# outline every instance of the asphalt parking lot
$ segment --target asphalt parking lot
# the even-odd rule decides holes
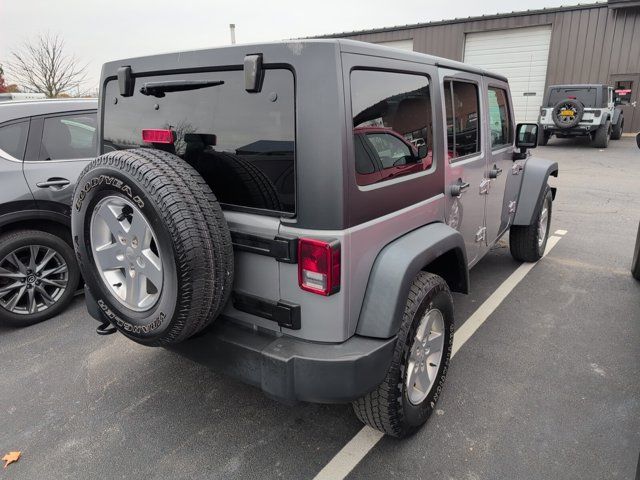
[[[628,137],[599,152],[586,142],[552,139],[549,146],[537,148],[534,154],[559,161],[558,195],[554,204],[552,231],[567,230],[555,246],[522,280],[455,355],[437,412],[419,433],[403,441],[383,437],[350,473],[348,478],[567,479],[633,479],[640,450],[640,283],[630,278],[629,269],[640,213],[640,151]],[[291,407],[274,402],[255,389],[225,377],[169,351],[138,346],[119,335],[100,337],[95,334],[96,323],[87,316],[80,296],[66,312],[53,320],[21,330],[0,329],[0,364],[2,368],[0,438],[0,454],[19,449],[24,456],[0,474],[0,478],[25,479],[48,478],[274,478],[301,479],[314,477],[362,428],[348,406],[303,404]],[[455,297],[458,329],[517,267],[504,240],[471,271],[472,295]]]

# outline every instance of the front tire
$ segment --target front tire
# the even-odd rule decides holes
[[[442,391],[452,350],[454,325],[453,314],[453,301],[446,282],[439,276],[425,272],[420,272],[411,285],[395,347],[391,364],[385,378],[378,388],[352,403],[355,414],[362,422],[391,436],[402,438],[412,433],[425,423],[433,411]]]
[[[510,251],[514,259],[518,261],[529,262],[536,262],[543,256],[547,243],[551,220],[552,210],[552,193],[550,188],[547,184],[536,208],[533,224],[522,226],[512,225],[510,228],[509,241],[510,239]]]
[[[63,239],[47,232],[36,230],[19,230],[0,235],[0,323],[16,327],[28,326],[48,319],[63,311],[71,301],[78,285],[80,276],[73,250]]]

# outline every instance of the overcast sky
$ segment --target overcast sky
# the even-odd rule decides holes
[[[571,0],[537,0],[533,3],[516,2],[512,0],[444,0],[430,1],[406,0],[402,1],[384,0],[351,1],[347,0],[318,0],[311,2],[288,0],[88,0],[0,0],[0,63],[7,59],[11,50],[42,32],[58,33],[64,37],[68,51],[88,65],[90,87],[97,86],[101,64],[107,61],[134,56],[218,46],[230,44],[229,23],[235,23],[237,44],[268,41],[472,16],[507,12],[529,8],[535,9],[578,3]]]

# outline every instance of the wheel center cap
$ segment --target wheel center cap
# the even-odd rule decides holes
[[[138,256],[135,251],[132,247],[127,247],[125,250],[125,255],[127,259],[131,262],[135,262],[138,257]]]
[[[36,276],[33,274],[29,274],[26,279],[28,283],[33,284],[36,282]]]

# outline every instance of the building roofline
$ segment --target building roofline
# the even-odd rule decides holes
[[[581,4],[522,11],[516,11],[505,13],[501,13],[462,18],[458,18],[411,24],[362,30],[321,35],[310,37],[308,38],[338,38],[359,35],[382,33],[401,30],[409,30],[426,27],[462,23],[484,20],[489,20],[527,15],[533,15],[553,13],[577,10],[584,10],[596,8],[607,8],[609,4],[605,1],[595,3]]]

